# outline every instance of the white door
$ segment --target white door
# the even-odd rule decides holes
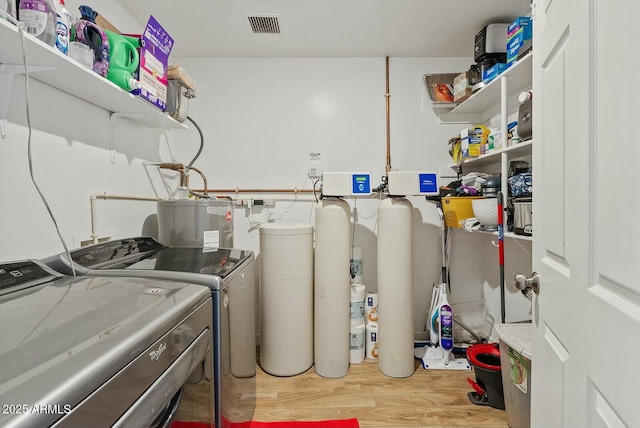
[[[534,300],[534,331],[532,379],[532,427],[640,427],[640,208],[638,186],[640,162],[640,0],[536,0],[534,26],[534,213],[533,269],[540,276],[540,290]]]

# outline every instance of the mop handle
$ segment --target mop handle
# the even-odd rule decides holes
[[[502,323],[505,323],[505,290],[504,267],[504,228],[503,205],[503,195],[500,190],[497,194],[498,220],[498,236],[499,240],[498,244],[499,254],[500,276],[500,286],[501,308],[501,319]]]
[[[498,192],[497,198],[498,220],[498,229],[499,251],[499,260],[500,266],[504,266],[504,233],[503,200],[502,202],[503,197],[502,192]]]

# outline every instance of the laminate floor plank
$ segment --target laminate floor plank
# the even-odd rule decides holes
[[[471,391],[467,378],[476,379],[473,371],[424,370],[416,363],[416,370],[411,377],[399,379],[391,378],[380,372],[376,361],[367,360],[363,363],[351,365],[345,377],[334,379],[324,378],[316,374],[313,367],[304,373],[289,377],[278,377],[270,375],[258,367],[257,380],[257,402],[252,420],[265,422],[298,420],[302,421],[357,418],[362,428],[461,428],[508,428],[505,411],[472,404],[466,394]]]

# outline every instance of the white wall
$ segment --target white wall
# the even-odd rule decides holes
[[[357,58],[175,59],[200,86],[189,112],[202,128],[206,147],[195,165],[206,173],[210,188],[311,188],[311,182],[306,177],[308,152],[320,152],[325,171],[371,171],[375,185],[385,172],[385,58]],[[32,153],[35,177],[50,205],[69,249],[90,238],[91,229],[89,196],[94,193],[170,198],[177,184],[175,174],[144,165],[143,161],[171,161],[189,163],[199,148],[199,136],[192,125],[189,130],[169,131],[141,128],[122,118],[117,123],[115,164],[109,149],[109,112],[31,80]],[[27,159],[28,130],[25,115],[24,78],[18,75],[12,85],[6,140],[2,140],[4,165],[0,171],[1,189],[0,261],[44,257],[63,251],[52,223],[29,178]],[[428,170],[449,163],[447,140],[458,132],[461,125],[441,125],[430,107],[422,78],[425,73],[461,71],[469,66],[470,58],[390,58],[391,166],[401,170]],[[434,206],[421,198],[411,198],[414,208],[414,324],[416,332],[423,332],[433,282],[439,282],[441,264],[439,222]],[[242,196],[278,200],[275,209],[235,209],[235,247],[259,251],[258,231],[250,226],[263,221],[313,222],[314,196],[304,193],[293,203],[291,194],[259,194]],[[116,238],[154,233],[155,206],[154,202],[97,201],[98,236]],[[376,288],[376,250],[377,200],[349,200],[358,213],[353,243],[364,248],[364,281],[370,291]],[[463,265],[452,288],[452,302],[472,302],[483,298],[483,287],[473,269]],[[95,7],[123,31],[136,32],[136,22],[124,17],[115,2],[98,2]],[[465,236],[458,251],[467,251],[480,244]],[[191,187],[200,187],[198,174],[191,174]],[[74,14],[78,6],[69,0],[66,5]],[[477,273],[482,263],[474,260]]]
[[[385,98],[385,58],[180,59],[180,63],[201,87],[190,105],[190,116],[197,121],[205,134],[206,146],[196,165],[205,170],[211,188],[311,188],[311,182],[306,177],[308,152],[320,152],[325,171],[371,171],[376,183],[384,173],[386,161]],[[447,140],[459,132],[460,125],[441,125],[432,110],[422,78],[423,74],[453,71],[468,67],[469,60],[465,58],[390,58],[390,93],[391,165],[396,170],[431,170],[450,163]],[[439,282],[441,261],[439,222],[434,205],[421,198],[410,198],[415,207],[414,226],[414,324],[417,335],[423,331],[433,283]],[[476,236],[454,233],[454,255],[460,262],[454,265],[451,300],[454,304],[483,301],[484,258],[480,257],[483,241]],[[303,193],[297,202],[278,201],[275,209],[253,209],[239,208],[235,210],[235,246],[259,252],[259,233],[251,224],[270,220],[293,222],[313,222],[314,198]],[[378,200],[350,199],[350,206],[357,209],[354,244],[364,248],[364,282],[368,290],[376,290],[376,226]],[[174,160],[188,163],[197,149],[191,138],[187,144],[180,133],[175,133]],[[289,194],[239,194],[244,198],[293,199]],[[499,319],[500,300],[492,310]],[[488,261],[498,267],[497,257]],[[195,175],[192,184],[200,182]]]

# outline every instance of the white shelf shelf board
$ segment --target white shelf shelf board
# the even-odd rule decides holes
[[[500,77],[507,77],[507,87],[508,99],[525,89],[530,87],[532,82],[532,66],[533,54],[530,52],[519,60],[509,68],[469,98],[448,112],[439,115],[442,122],[464,122],[471,118],[471,122],[484,122],[487,116],[493,116],[492,112],[499,113],[499,109],[501,90]]]
[[[166,129],[187,129],[186,125],[182,124],[149,103],[131,94],[94,72],[85,68],[74,60],[63,54],[54,47],[49,46],[29,35],[25,34],[27,60],[30,77],[112,112],[130,114],[132,121],[151,127]],[[6,21],[0,19],[0,39],[2,43],[0,47],[0,64],[9,64],[23,66],[22,47],[21,38],[17,27]]]

